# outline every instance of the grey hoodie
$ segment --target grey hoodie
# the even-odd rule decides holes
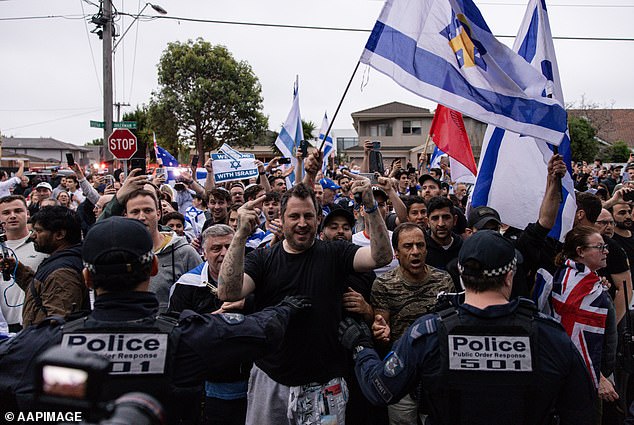
[[[170,288],[183,274],[204,262],[194,248],[188,244],[186,239],[177,235],[172,232],[160,232],[165,236],[171,238],[169,242],[156,254],[159,262],[159,270],[157,275],[151,277],[149,290],[156,294],[159,304],[159,308],[161,312],[166,311],[168,305]]]

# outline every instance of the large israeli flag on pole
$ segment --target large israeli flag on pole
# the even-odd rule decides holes
[[[334,154],[333,149],[334,149],[332,137],[329,133],[324,144],[323,153],[324,153],[323,158],[322,173],[325,175],[327,169],[329,157]],[[326,111],[325,112],[318,138],[320,142],[324,140],[325,135],[329,127],[329,123]]]
[[[490,125],[485,134],[476,183],[472,193],[472,206],[488,205],[498,211],[503,222],[522,229],[529,223],[537,221],[540,205],[545,191],[547,172],[547,164],[553,153],[550,146],[542,141],[516,134]],[[525,16],[513,48],[529,63],[548,79],[547,93],[563,104],[564,102],[552,37],[544,0],[530,0]],[[563,198],[555,225],[549,235],[561,241],[572,227],[576,206],[574,191],[574,184],[572,179],[570,139],[567,131],[559,147],[559,152],[563,157],[569,171],[562,180],[562,192]]]
[[[517,132],[546,140],[557,146],[562,139],[567,127],[566,112],[559,100],[542,97],[547,85],[547,80],[516,53],[495,39],[475,4],[470,0],[387,0],[365,47],[360,60],[387,75],[408,90],[479,120]]]
[[[275,142],[276,147],[280,150],[284,157],[291,158],[291,164],[296,167],[297,165],[297,160],[295,157],[295,151],[303,138],[303,129],[301,119],[299,103],[298,82],[298,77],[296,77],[293,93],[293,100],[292,107]],[[292,173],[288,177],[292,186],[294,182],[294,173]]]

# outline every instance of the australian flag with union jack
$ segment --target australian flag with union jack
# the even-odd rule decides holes
[[[567,259],[565,265],[555,274],[551,296],[551,303],[554,317],[560,322],[581,354],[597,388],[600,374],[601,359],[604,336],[609,304],[608,294],[605,290],[598,275],[590,270],[584,265]]]

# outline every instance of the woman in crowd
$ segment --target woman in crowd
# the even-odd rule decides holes
[[[614,401],[619,398],[611,381],[607,379],[613,372],[616,360],[617,331],[614,306],[606,288],[606,281],[597,275],[596,270],[606,267],[608,248],[600,234],[593,227],[579,226],[569,231],[565,238],[562,252],[557,255],[556,262],[559,267],[554,278],[551,300],[554,316],[563,326],[582,356],[598,391],[599,400]],[[600,402],[597,407],[597,423],[601,423],[600,412],[601,406]]]

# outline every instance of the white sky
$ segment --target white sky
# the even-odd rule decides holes
[[[102,102],[101,42],[95,34],[86,34],[95,27],[79,17],[96,13],[98,8],[81,0],[0,0],[0,131],[4,136],[29,137],[50,137],[80,145],[103,135],[103,130],[88,127],[90,120],[103,121]],[[303,120],[312,120],[319,128],[325,110],[332,116],[368,37],[369,33],[256,27],[156,19],[137,23],[123,39],[115,58],[116,102],[131,103],[124,111],[132,111],[137,104],[148,103],[152,91],[157,90],[156,65],[168,42],[202,38],[212,43],[225,45],[237,59],[249,62],[262,84],[265,114],[269,116],[269,128],[278,131],[291,106],[293,82],[297,73],[300,79],[300,105]],[[384,2],[373,0],[155,0],[174,17],[298,25],[371,29]],[[583,95],[589,101],[618,108],[634,108],[634,87],[632,75],[634,60],[634,41],[604,41],[554,40],[566,102],[580,102]],[[634,0],[605,0],[605,5],[595,6],[588,0],[552,0],[548,5],[553,37],[582,37],[634,38]],[[334,129],[353,128],[350,113],[392,101],[397,101],[434,109],[435,104],[408,92],[383,75],[361,65],[334,125]],[[523,17],[527,0],[475,0],[495,35],[515,35]],[[145,2],[113,0],[117,10],[135,14]],[[9,17],[66,15],[77,19],[3,20]],[[132,18],[124,17],[118,24],[120,34],[130,23]],[[148,6],[143,15],[157,14]],[[503,38],[505,44],[512,45],[513,39]],[[367,84],[360,89],[365,72]]]

